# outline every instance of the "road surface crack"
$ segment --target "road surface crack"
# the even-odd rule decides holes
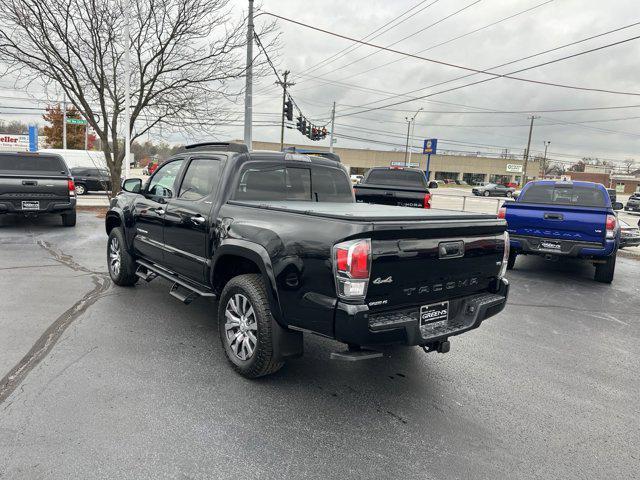
[[[0,403],[4,402],[26,377],[50,352],[66,329],[107,291],[111,284],[109,277],[99,272],[94,272],[78,263],[69,255],[59,250],[47,242],[38,239],[37,243],[53,257],[53,259],[73,270],[91,274],[91,279],[95,287],[85,295],[57,318],[38,339],[29,351],[0,381]]]

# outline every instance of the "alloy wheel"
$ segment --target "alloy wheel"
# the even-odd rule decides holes
[[[109,267],[113,275],[117,277],[120,273],[121,261],[121,251],[119,243],[118,238],[114,236],[111,240],[109,244]]]
[[[225,334],[229,348],[237,358],[244,361],[249,360],[254,354],[257,344],[257,320],[255,312],[248,298],[242,294],[234,294],[228,301],[225,310]]]

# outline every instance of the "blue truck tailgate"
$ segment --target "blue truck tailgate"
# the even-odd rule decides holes
[[[508,231],[510,235],[517,235],[586,242],[605,242],[605,225],[608,212],[608,208],[541,204],[520,203],[516,202],[509,204],[506,210],[506,218],[508,225]]]

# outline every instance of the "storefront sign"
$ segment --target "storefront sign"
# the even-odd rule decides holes
[[[506,172],[511,173],[522,173],[523,171],[523,166],[520,164],[507,164],[506,167]]]

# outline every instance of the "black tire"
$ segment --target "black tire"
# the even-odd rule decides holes
[[[487,190],[488,191],[484,191],[483,194],[486,198],[487,197],[490,196],[490,192]]]
[[[73,227],[76,225],[77,219],[77,215],[75,211],[72,211],[74,212],[63,214],[61,215],[63,226],[68,227]]]
[[[275,321],[272,316],[263,279],[259,274],[244,274],[233,278],[226,284],[220,297],[218,309],[218,319],[220,339],[227,358],[234,370],[246,378],[255,378],[271,374],[279,370],[285,363],[274,360],[272,324]],[[239,315],[246,329],[246,334],[240,330],[240,323],[236,328],[235,313],[240,313],[234,310],[231,301],[238,305],[242,304],[242,297],[246,298],[253,311],[253,321],[250,316]],[[247,356],[243,340],[255,344],[251,355],[244,359],[240,356]],[[232,321],[227,322],[226,310],[229,306]],[[251,342],[250,334],[254,336],[255,342]],[[226,328],[229,322],[229,330]]]
[[[126,248],[126,244],[123,230],[119,226],[111,230],[109,234],[107,248],[107,262],[110,277],[115,284],[121,286],[133,286],[137,281],[135,257],[128,252]],[[116,268],[116,257],[119,259],[118,268]]]
[[[595,270],[594,280],[598,282],[611,284],[614,277],[616,261],[616,253],[608,257],[605,263],[597,264],[596,263]]]
[[[517,257],[517,253],[512,251],[510,251],[507,263],[507,270],[511,270],[514,268],[516,259]]]
[[[85,185],[83,184],[76,184],[75,187],[75,191],[77,195],[83,195],[87,193],[88,191]]]

